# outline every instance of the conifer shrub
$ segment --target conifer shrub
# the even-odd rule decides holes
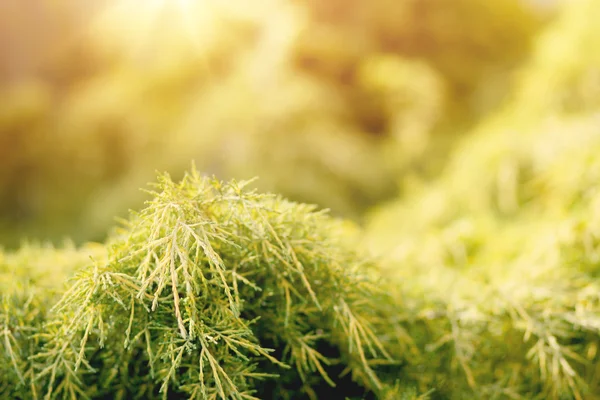
[[[544,124],[517,145],[509,133],[483,133],[459,151],[452,168],[437,182],[374,214],[368,229],[371,246],[390,257],[384,272],[398,283],[397,297],[405,301],[408,335],[414,339],[418,354],[402,372],[426,387],[434,387],[439,398],[459,398],[596,399],[600,396],[600,379],[597,348],[600,343],[598,257],[600,202],[598,182],[600,167],[596,156],[600,150],[597,116]]]
[[[405,308],[413,317],[407,331],[415,340],[419,358],[402,372],[426,386],[435,387],[437,395],[458,398],[600,399],[600,383],[598,347],[600,342],[598,256],[600,203],[598,154],[600,150],[599,119],[592,106],[599,100],[594,88],[567,84],[589,79],[595,55],[590,55],[587,62],[574,62],[575,57],[560,57],[560,62],[540,62],[553,58],[558,59],[556,43],[576,37],[587,44],[597,41],[599,31],[591,24],[580,23],[582,14],[592,15],[600,9],[593,0],[569,3],[564,14],[541,39],[532,62],[524,71],[511,103],[476,129],[458,148],[444,173],[432,184],[407,186],[407,197],[372,213],[368,230],[370,246],[389,255],[387,273],[399,283],[398,296],[407,299]],[[565,106],[564,98],[577,98],[581,105],[575,109]],[[546,93],[549,84],[557,91],[550,96]],[[541,76],[552,76],[554,80],[542,82]]]
[[[436,388],[436,395],[446,398],[600,399],[600,383],[598,347],[600,340],[599,266],[600,208],[599,118],[595,106],[600,98],[593,82],[598,57],[580,47],[598,42],[600,30],[584,16],[598,15],[598,2],[582,0],[565,3],[563,14],[542,37],[531,61],[525,68],[509,103],[477,128],[457,149],[443,174],[436,180],[425,185],[407,184],[405,197],[372,213],[367,235],[370,246],[390,257],[384,272],[398,283],[398,297],[405,299],[404,309],[412,317],[406,331],[413,338],[419,355],[402,372],[423,385]]]
[[[259,194],[246,188],[247,182],[223,182],[200,176],[194,169],[179,184],[162,174],[145,209],[134,213],[96,250],[22,250],[1,260],[2,295],[0,357],[0,398],[78,399],[83,398],[149,399],[154,398],[228,399],[417,398],[416,391],[396,381],[401,327],[389,317],[396,312],[384,282],[379,281],[376,264],[358,253],[352,246],[354,229],[311,206],[291,202],[276,196]],[[81,266],[83,253],[93,256]],[[47,275],[53,277],[51,285],[45,284]]]
[[[99,260],[104,257],[105,251],[103,246],[90,244],[78,249],[68,242],[60,250],[48,245],[23,244],[18,251],[10,253],[0,252],[0,398],[13,399],[28,399],[41,397],[36,388],[35,377],[36,371],[30,358],[39,352],[41,343],[36,336],[42,333],[44,325],[51,314],[50,308],[59,300],[64,289],[66,280],[70,278],[76,270],[88,263],[90,255]]]

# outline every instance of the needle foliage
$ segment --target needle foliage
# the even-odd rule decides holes
[[[369,229],[372,245],[391,256],[389,275],[397,279],[399,292],[407,301],[406,309],[411,318],[407,331],[415,340],[419,355],[404,372],[422,385],[436,387],[439,398],[466,399],[600,399],[600,318],[600,185],[598,91],[591,83],[599,62],[596,52],[577,60],[574,54],[584,54],[580,47],[600,42],[600,29],[583,18],[600,14],[597,2],[585,0],[566,4],[566,12],[542,38],[531,64],[523,72],[523,79],[506,108],[483,124],[457,149],[452,161],[438,180],[427,185],[413,185],[405,198],[374,213]]]
[[[3,263],[7,288],[16,268],[24,275],[56,274],[57,284],[44,289],[36,279],[15,290],[4,290],[1,311],[0,398],[78,399],[83,398],[151,399],[156,398],[224,399],[381,398],[416,398],[394,382],[392,371],[399,366],[386,347],[398,340],[388,319],[395,308],[376,272],[375,264],[352,249],[351,228],[308,206],[245,189],[247,182],[222,182],[190,172],[179,184],[162,174],[145,209],[133,213],[84,266],[74,265],[85,251],[71,250],[76,256],[68,268],[52,263],[53,257],[69,257],[63,250],[37,255],[37,261],[28,259],[24,249],[18,259]],[[36,267],[40,259],[48,264]],[[67,286],[61,282],[70,276]]]

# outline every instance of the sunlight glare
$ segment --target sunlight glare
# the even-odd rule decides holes
[[[116,46],[132,57],[145,59],[159,48],[164,57],[163,51],[191,51],[201,53],[206,46],[212,39],[215,28],[215,21],[218,17],[216,8],[212,0],[111,0],[98,18],[96,26],[96,32],[101,41],[108,43],[112,46]]]

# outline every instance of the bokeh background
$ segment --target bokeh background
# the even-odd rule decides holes
[[[595,15],[600,17],[600,4],[592,0],[554,1],[530,0],[144,0],[1,0],[0,5],[0,245],[14,249],[25,239],[58,242],[69,236],[77,243],[102,239],[118,217],[142,205],[146,195],[138,189],[154,179],[156,171],[169,171],[176,179],[194,162],[200,171],[223,179],[259,177],[256,186],[300,201],[313,203],[384,233],[378,242],[409,226],[396,217],[397,201],[442,177],[457,149],[479,141],[497,147],[487,132],[502,125],[502,143],[521,141],[522,126],[536,126],[553,117],[579,112],[593,113],[600,100],[600,41]],[[449,183],[459,196],[480,182],[466,174],[464,181]],[[470,159],[466,171],[479,170],[482,164]],[[473,153],[485,160],[488,153],[484,150]]]

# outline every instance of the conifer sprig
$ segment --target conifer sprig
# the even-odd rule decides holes
[[[285,388],[288,384],[314,399],[321,385],[336,386],[345,368],[363,393],[395,390],[378,377],[378,367],[394,363],[385,347],[396,338],[383,330],[393,304],[377,280],[376,266],[352,249],[343,224],[310,206],[290,202],[274,195],[260,194],[248,188],[250,182],[223,182],[201,176],[193,170],[179,182],[173,182],[168,175],[161,175],[145,208],[131,216],[106,242],[107,255],[78,270],[34,338],[40,349],[28,358],[36,373],[33,380],[47,399],[97,398],[111,396],[167,399],[176,394],[193,399],[239,399],[292,398]]]

